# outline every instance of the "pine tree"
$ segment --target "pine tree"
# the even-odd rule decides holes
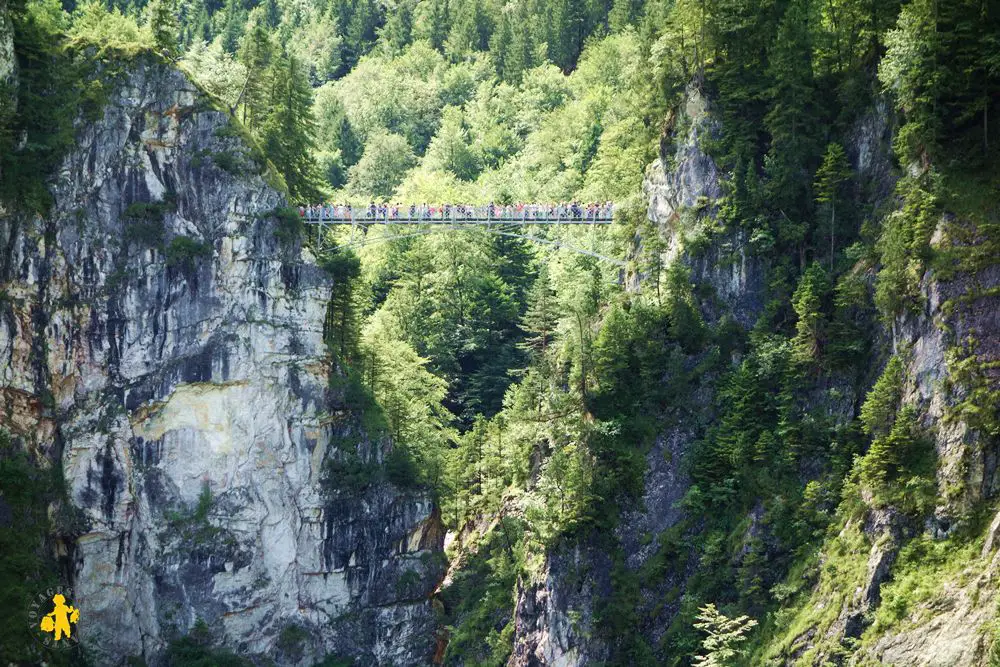
[[[242,105],[242,122],[254,133],[260,128],[271,112],[273,75],[272,65],[275,58],[275,47],[268,30],[263,20],[262,9],[258,8],[251,13],[248,29],[241,42],[238,58],[246,69],[246,80],[236,106]]]
[[[272,84],[272,108],[261,130],[261,142],[269,158],[283,176],[288,187],[290,196],[297,201],[314,201],[320,198],[316,185],[315,167],[310,152],[314,145],[315,122],[311,112],[312,94],[304,70],[293,57],[285,54],[274,62],[268,76]]]
[[[456,14],[453,18],[450,32],[444,46],[447,53],[454,60],[461,60],[473,52],[487,50],[492,32],[492,23],[482,4],[482,0],[473,0],[459,4]]]
[[[745,615],[730,619],[716,609],[714,604],[710,603],[700,608],[694,627],[705,632],[707,635],[701,644],[705,654],[696,656],[693,665],[697,667],[730,667],[739,664],[738,659],[743,652],[737,646],[747,640],[747,633],[757,625],[757,621]]]
[[[521,327],[527,335],[521,345],[526,349],[531,350],[533,355],[544,358],[553,340],[558,322],[558,305],[556,301],[556,296],[549,279],[549,272],[547,264],[542,264],[528,295],[528,310],[524,313],[524,317],[521,321]]]
[[[585,35],[585,25],[586,19],[584,13],[583,0],[554,0],[549,4],[552,20],[552,41],[549,45],[549,58],[564,71],[568,72],[574,68],[582,48]]]
[[[179,52],[178,39],[180,32],[179,22],[176,15],[172,0],[151,0],[146,9],[147,23],[152,34],[155,48],[161,53],[172,58],[177,56]]]
[[[765,166],[769,177],[767,189],[771,205],[785,222],[779,228],[779,241],[801,242],[803,235],[801,221],[805,219],[810,209],[808,170],[810,160],[816,152],[815,133],[817,125],[813,98],[815,93],[812,69],[812,53],[810,37],[809,0],[791,0],[780,23],[771,51],[768,72],[773,82],[769,93],[771,108],[764,119],[771,137],[771,146]]]
[[[341,364],[353,365],[359,361],[359,345],[358,298],[355,288],[356,279],[360,276],[361,268],[360,259],[350,250],[336,249],[320,258],[319,264],[331,277],[331,294],[328,302],[324,330],[324,338],[329,349],[333,350]]]
[[[407,0],[400,1],[393,11],[389,11],[385,24],[379,34],[379,43],[386,54],[392,57],[399,56],[412,41],[413,21],[413,4]]]
[[[423,0],[417,4],[414,12],[413,33],[414,41],[425,40],[435,49],[443,52],[445,43],[451,30],[451,26],[448,0]]]
[[[511,68],[508,63],[510,46],[512,39],[513,31],[509,9],[506,7],[501,10],[499,19],[490,41],[490,50],[497,72],[503,80],[510,82],[515,80],[509,74]]]
[[[265,25],[272,30],[278,27],[281,22],[281,11],[276,1],[277,0],[265,0],[263,4],[264,10],[264,16],[263,20]]]
[[[830,243],[829,263],[831,272],[834,268],[834,263],[836,220],[838,206],[844,199],[844,189],[851,176],[851,171],[843,147],[838,143],[830,143],[827,147],[822,164],[817,172],[814,186],[816,193],[816,199],[817,203],[829,209],[830,215],[829,237]]]
[[[641,14],[643,7],[642,0],[614,0],[612,6],[608,19],[609,26],[612,31],[617,32],[624,30],[627,26],[632,25]]]
[[[247,14],[239,0],[226,0],[224,12],[224,19],[223,28],[221,32],[223,47],[227,53],[236,54],[239,49],[244,30],[246,24]]]
[[[379,27],[383,24],[382,10],[374,0],[355,0],[354,9],[344,33],[344,49],[343,58],[348,68],[352,68],[360,58],[370,50],[377,36]]]
[[[812,363],[818,359],[825,334],[824,327],[825,316],[822,308],[830,290],[826,273],[818,263],[813,263],[803,276],[793,296],[793,307],[797,315],[796,334],[794,341],[796,358],[805,363]]]

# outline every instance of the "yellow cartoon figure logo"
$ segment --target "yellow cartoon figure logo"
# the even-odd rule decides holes
[[[79,618],[79,610],[74,607],[65,604],[65,597],[61,594],[55,594],[52,599],[54,607],[53,611],[43,617],[40,624],[41,630],[48,633],[54,633],[54,638],[57,642],[64,637],[71,638],[71,633],[70,624],[76,624]]]
[[[41,643],[49,649],[61,649],[75,647],[79,642],[77,625],[81,614],[80,610],[72,604],[74,600],[73,588],[66,586],[54,586],[38,593],[29,600],[27,613],[28,627]]]

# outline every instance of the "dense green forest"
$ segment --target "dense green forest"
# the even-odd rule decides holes
[[[906,349],[892,349],[882,335],[900,315],[925,308],[920,282],[929,267],[941,275],[980,268],[1000,256],[996,110],[1000,102],[1000,6],[990,0],[511,0],[168,0],[65,3],[33,0],[15,6],[21,109],[2,118],[3,199],[40,212],[48,204],[41,182],[66,148],[73,112],[100,104],[100,91],[84,89],[34,115],[72,73],[53,62],[83,68],[145,50],[170,58],[229,110],[272,164],[290,201],[419,202],[616,201],[613,229],[549,230],[544,237],[626,262],[626,268],[575,252],[481,231],[445,233],[374,242],[392,231],[370,230],[362,248],[348,247],[349,235],[331,237],[317,260],[335,278],[325,329],[336,363],[330,379],[371,429],[391,437],[395,453],[382,467],[346,452],[330,465],[329,479],[357,491],[381,478],[433,491],[448,529],[482,528],[442,597],[442,623],[451,628],[445,664],[504,664],[512,649],[515,590],[539,576],[547,554],[584,543],[610,554],[612,591],[598,601],[596,633],[610,648],[609,664],[761,664],[790,656],[798,631],[831,623],[808,603],[811,590],[855,586],[859,517],[872,508],[892,508],[917,527],[956,489],[939,489],[926,425],[901,400]],[[662,235],[648,219],[641,187],[646,166],[685,138],[683,100],[692,86],[708,99],[717,129],[698,140],[722,171],[723,197],[682,212],[685,252],[696,257],[737,232],[766,264],[766,299],[752,328],[704,306],[711,301],[680,261],[665,262]],[[681,425],[696,436],[683,464],[690,479],[680,522],[661,534],[640,536],[657,552],[640,570],[628,569],[617,529],[623,515],[641,506],[647,454],[658,436]],[[848,131],[881,100],[889,100],[897,181],[887,198],[856,177]],[[956,410],[988,439],[1000,436],[996,393],[987,387],[971,341],[952,350],[954,376],[972,389]],[[917,534],[900,558],[914,580],[925,563],[968,558],[985,509],[980,502],[950,517],[965,530],[930,546]],[[951,238],[974,235],[978,245],[932,246],[931,237],[945,211],[954,215]],[[887,593],[899,610],[922,593],[912,581]],[[837,419],[829,405],[856,396],[852,420]],[[876,629],[892,625],[892,606],[875,618]],[[643,591],[655,591],[661,604],[643,603]],[[652,643],[649,627],[667,626]]]

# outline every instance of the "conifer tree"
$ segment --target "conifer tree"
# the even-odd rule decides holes
[[[450,32],[444,46],[447,53],[454,60],[461,60],[476,51],[484,51],[488,49],[492,30],[491,21],[482,4],[482,0],[471,0],[460,4],[453,19]]]
[[[826,273],[818,263],[813,263],[803,276],[793,296],[793,307],[798,317],[796,325],[796,335],[794,341],[796,359],[806,363],[815,362],[819,356],[825,333],[823,329],[824,319],[823,304],[829,292],[829,286]]]
[[[780,23],[770,54],[769,74],[773,82],[769,95],[771,107],[764,120],[771,136],[771,144],[765,165],[769,178],[767,189],[771,205],[780,216],[779,240],[788,244],[801,243],[804,233],[802,221],[806,218],[810,205],[808,172],[810,160],[816,151],[814,134],[817,126],[814,105],[814,87],[810,33],[810,0],[791,0]]]
[[[180,28],[173,4],[173,0],[151,0],[146,9],[147,23],[152,34],[155,48],[161,53],[172,58],[177,56],[179,51],[178,40]]]
[[[703,654],[695,656],[694,667],[730,667],[738,664],[738,659],[742,653],[738,646],[747,640],[747,635],[752,628],[757,625],[757,621],[745,615],[730,619],[719,611],[714,604],[710,603],[700,608],[694,627],[705,632],[706,636],[702,643]]]
[[[388,12],[386,22],[379,33],[379,42],[384,53],[394,57],[402,53],[412,41],[413,23],[413,4],[408,0],[403,0],[397,4],[394,10]]]
[[[315,122],[311,111],[312,95],[310,86],[303,70],[294,57],[285,54],[276,60],[268,74],[272,87],[272,102],[270,113],[261,129],[262,144],[269,158],[283,176],[288,187],[290,196],[296,201],[316,201],[320,196],[316,187],[315,167],[309,151],[314,145]]]
[[[263,20],[263,9],[257,8],[251,14],[248,24],[248,29],[241,42],[238,58],[246,69],[246,80],[236,106],[242,105],[242,122],[253,132],[258,130],[270,114],[272,101],[272,85],[274,81],[270,75],[277,73],[271,68],[275,57],[275,47],[270,34]]]
[[[330,350],[335,352],[341,364],[354,364],[359,361],[359,343],[358,300],[355,283],[361,272],[360,260],[351,250],[335,249],[320,258],[319,264],[331,277],[331,292],[324,325],[324,337]]]
[[[830,270],[833,271],[834,265],[835,239],[838,205],[844,200],[844,188],[851,176],[851,171],[843,148],[838,142],[828,144],[822,164],[817,172],[814,186],[816,194],[817,203],[828,209],[830,214],[829,233],[830,246],[829,255]]]

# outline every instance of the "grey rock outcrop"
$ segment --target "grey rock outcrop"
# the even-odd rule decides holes
[[[606,647],[594,637],[596,622],[593,611],[594,599],[610,594],[610,576],[611,560],[608,554],[577,548],[550,554],[540,583],[519,582],[519,593],[515,610],[515,643],[507,667],[573,667],[577,665],[599,664],[608,658]]]
[[[16,61],[14,55],[13,30],[7,0],[0,0],[0,86],[12,84],[16,74]]]
[[[714,300],[702,300],[702,311],[712,321],[726,312],[747,329],[751,327],[762,309],[765,284],[764,265],[752,252],[745,231],[707,232],[710,240],[706,248],[693,252],[688,247],[693,236],[705,234],[714,220],[718,200],[722,197],[721,174],[714,160],[704,151],[703,142],[720,132],[718,122],[710,114],[708,103],[697,81],[689,85],[673,131],[673,154],[662,154],[647,168],[643,188],[648,204],[648,215],[666,243],[664,262],[681,261],[689,267],[693,283],[712,287]]]
[[[14,31],[7,0],[0,0],[0,123],[5,116],[14,112],[17,102],[17,88],[16,84],[17,72],[14,48]],[[0,203],[0,216],[5,214],[4,207]]]
[[[283,203],[263,159],[181,73],[149,56],[140,56],[113,85],[101,119],[79,126],[76,141],[53,185],[54,205],[47,217],[0,219],[0,246],[14,250],[2,267],[0,330],[0,402],[6,407],[5,423],[35,451],[61,460],[71,500],[79,510],[71,544],[82,640],[102,664],[115,664],[134,654],[155,662],[167,642],[203,619],[218,642],[244,655],[269,655],[281,664],[308,664],[327,653],[356,657],[364,664],[425,664],[433,650],[435,621],[428,598],[442,572],[440,518],[428,496],[380,482],[358,493],[336,493],[338,479],[324,480],[324,463],[333,455],[331,439],[377,463],[390,447],[350,428],[336,392],[330,391],[323,325],[330,284],[296,241],[279,241],[273,211]]]

